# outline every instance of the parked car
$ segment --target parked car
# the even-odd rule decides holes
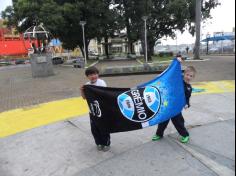
[[[55,65],[63,64],[64,62],[63,58],[59,57],[53,57],[52,59],[52,63]]]
[[[85,64],[84,59],[82,58],[78,58],[76,59],[72,62],[72,63],[75,69],[76,68],[84,68]]]
[[[25,59],[25,64],[30,64],[31,62],[28,58],[26,61]]]
[[[15,62],[16,65],[22,64],[25,64],[25,60],[23,59],[19,59],[15,60]]]
[[[220,52],[220,48],[216,47],[212,47],[214,48],[210,48],[208,52],[213,54],[214,53],[219,53]]]
[[[0,66],[7,66],[12,64],[8,61],[0,61]]]

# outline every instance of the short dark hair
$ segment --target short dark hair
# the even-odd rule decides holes
[[[87,68],[85,71],[85,75],[88,76],[94,74],[99,74],[99,70],[95,67],[94,66]]]

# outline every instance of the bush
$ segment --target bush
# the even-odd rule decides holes
[[[161,57],[170,57],[174,56],[174,53],[171,51],[167,51],[163,52],[160,52],[159,55]]]

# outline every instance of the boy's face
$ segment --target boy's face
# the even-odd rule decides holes
[[[94,83],[98,80],[99,76],[97,73],[93,73],[95,74],[91,74],[87,76],[87,77],[91,83]]]
[[[186,71],[184,74],[184,79],[186,83],[190,83],[194,78],[195,76],[194,72],[190,71]]]

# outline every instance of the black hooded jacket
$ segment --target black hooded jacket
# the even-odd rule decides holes
[[[190,99],[192,92],[192,86],[184,81],[184,87],[186,100],[186,104],[187,104],[189,108],[190,106]]]

